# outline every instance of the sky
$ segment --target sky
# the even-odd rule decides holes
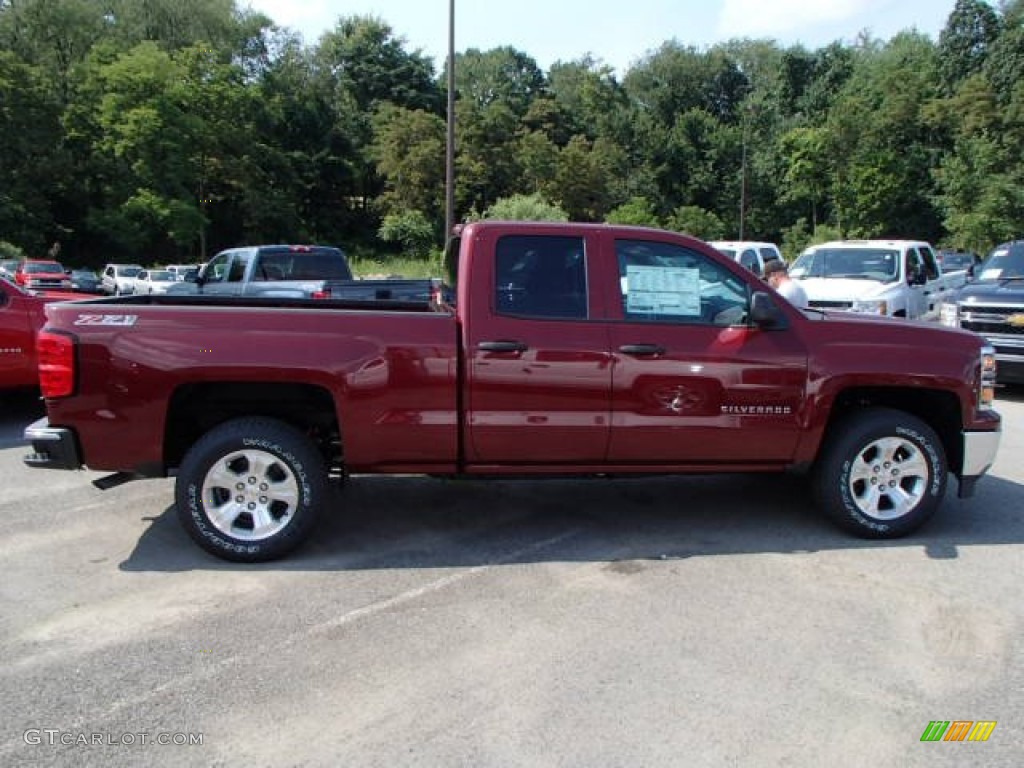
[[[955,0],[455,0],[455,48],[458,53],[470,48],[484,50],[509,45],[532,57],[544,71],[557,61],[574,61],[587,54],[615,68],[621,77],[630,65],[670,39],[702,49],[732,38],[771,38],[786,46],[799,43],[813,51],[836,40],[850,42],[863,30],[885,41],[901,30],[914,28],[936,40],[955,4]],[[342,17],[356,15],[377,17],[387,23],[410,52],[417,49],[434,60],[439,72],[448,51],[449,0],[238,0],[238,4],[264,13],[279,25],[299,32],[312,45]]]

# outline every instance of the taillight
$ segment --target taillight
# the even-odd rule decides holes
[[[330,299],[332,295],[330,288],[323,288],[325,289],[311,292],[311,298],[316,299]]]
[[[44,330],[39,332],[36,343],[40,390],[44,398],[58,398],[73,395],[75,387],[75,337],[69,334]]]

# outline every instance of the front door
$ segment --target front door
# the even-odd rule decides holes
[[[790,329],[765,331],[746,324],[750,290],[747,283],[708,256],[680,245],[638,240],[617,240],[615,246],[620,272],[621,317],[611,325],[611,349],[614,360],[612,400],[612,427],[608,461],[614,464],[645,464],[770,463],[788,460],[796,449],[808,365],[803,345]]]

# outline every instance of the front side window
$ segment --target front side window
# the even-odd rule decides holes
[[[618,240],[616,244],[624,318],[629,321],[726,326],[745,323],[749,302],[748,285],[730,271],[699,253],[675,244],[634,240]]]
[[[746,249],[741,254],[739,260],[742,265],[754,273],[760,275],[761,271],[756,253],[751,249]]]
[[[495,310],[496,314],[544,318],[583,319],[587,317],[587,282],[584,241],[578,237],[517,235],[500,238],[496,249],[495,274]]]
[[[924,267],[925,273],[930,280],[936,280],[939,276],[939,271],[936,258],[934,252],[929,248],[920,246],[919,251]]]
[[[232,256],[232,252],[222,252],[213,258],[204,269],[204,277],[207,282],[221,282],[226,280]]]

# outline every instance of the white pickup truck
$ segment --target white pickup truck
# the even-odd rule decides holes
[[[810,246],[794,261],[789,270],[790,276],[800,281],[807,294],[811,308],[844,310],[912,319],[936,320],[942,303],[967,282],[967,271],[943,273],[941,265],[931,245],[922,241],[900,240],[845,240]]]

